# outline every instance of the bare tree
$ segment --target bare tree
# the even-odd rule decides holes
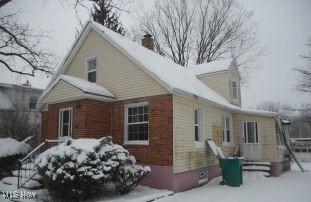
[[[192,44],[193,46],[191,35],[193,33],[195,18],[195,7],[186,0],[174,1],[167,0],[163,1],[156,1],[155,6],[152,13],[148,13],[142,18],[141,25],[142,31],[146,33],[150,33],[155,39],[155,46],[158,53],[171,59],[176,63],[185,66],[187,65],[193,49]]]
[[[292,107],[288,106],[290,105],[279,103],[281,102],[265,101],[263,102],[257,106],[257,109],[260,110],[264,110],[278,113],[281,119],[286,119],[291,118],[289,117],[294,114],[293,113]]]
[[[297,83],[295,86],[295,90],[302,93],[311,93],[311,41],[311,37],[308,41],[307,46],[310,50],[306,55],[302,55],[301,57],[305,63],[305,67],[295,68],[293,69],[298,72],[299,76],[299,78]]]
[[[1,67],[18,74],[34,76],[36,72],[43,72],[49,75],[53,74],[54,70],[54,64],[52,58],[52,54],[48,51],[40,47],[43,39],[47,37],[44,32],[40,32],[32,30],[28,24],[23,24],[18,21],[18,12],[5,15],[0,13],[0,61]],[[4,9],[1,5],[1,10]]]
[[[202,0],[198,1],[180,0],[170,0],[161,1],[159,0],[155,2],[155,6],[153,10],[145,14],[141,19],[139,26],[142,32],[148,32],[154,36],[156,43],[156,51],[160,54],[170,58],[180,65],[186,66],[190,60],[197,64],[205,63],[220,59],[231,57],[237,58],[238,64],[240,68],[245,69],[249,68],[264,52],[263,48],[259,47],[256,30],[252,18],[253,13],[246,10],[234,0]]]

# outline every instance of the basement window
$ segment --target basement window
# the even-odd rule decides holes
[[[97,67],[97,62],[96,58],[89,58],[91,59],[87,59],[87,80],[94,83],[96,82],[96,77],[97,75],[96,76],[97,71],[96,73]]]
[[[149,139],[148,135],[149,131],[149,107],[147,102],[141,102],[143,103],[138,103],[130,104],[125,106],[125,119],[126,117],[125,124],[125,143],[130,144],[149,144]]]

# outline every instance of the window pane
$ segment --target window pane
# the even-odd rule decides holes
[[[92,71],[94,72],[89,72],[88,75],[88,81],[92,82],[96,82],[96,71]]]
[[[254,123],[252,122],[248,122],[247,125],[247,131],[248,143],[255,143],[255,139],[254,135],[255,137],[254,130]]]
[[[231,142],[230,130],[227,130],[227,134],[226,132],[227,138],[227,142]]]
[[[68,124],[69,122],[69,110],[65,110],[64,112],[63,110],[63,116],[62,114],[63,120],[63,124]]]
[[[229,118],[226,118],[226,129],[230,129],[230,122]]]
[[[199,137],[198,139],[199,135],[199,131],[198,126],[195,126],[195,141],[199,141]]]
[[[144,113],[148,113],[149,109],[148,111],[148,106],[144,106]]]
[[[69,134],[68,135],[69,129],[69,125],[67,124],[65,125],[63,125],[62,130],[62,136],[68,136]]]
[[[258,125],[256,121],[255,123],[255,135],[256,133],[255,139],[256,137],[255,142],[258,143]]]
[[[237,83],[236,82],[232,82],[232,88],[233,98],[236,99],[237,99]]]
[[[96,68],[96,63],[97,63],[96,59],[92,59],[88,60],[88,71],[95,70]]]
[[[195,116],[194,114],[195,118],[195,124],[198,124],[198,111],[199,110],[195,109]]]
[[[143,114],[143,106],[139,107],[138,108],[138,114]]]
[[[38,97],[34,96],[30,96],[29,101],[29,109],[35,109],[37,103]]]

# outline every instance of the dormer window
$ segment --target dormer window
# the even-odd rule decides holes
[[[232,95],[234,100],[237,100],[238,99],[238,95],[237,82],[233,81],[232,82]]]
[[[87,59],[87,80],[94,83],[96,82],[96,74],[97,66],[97,62],[96,58],[89,58],[91,59]]]

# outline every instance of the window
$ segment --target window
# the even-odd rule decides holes
[[[223,142],[226,143],[231,143],[229,144],[233,143],[233,136],[231,124],[231,119],[228,117],[224,116],[223,118],[222,116],[222,121],[223,137]]]
[[[238,95],[237,82],[233,81],[232,82],[232,91],[233,99],[236,100],[238,99]]]
[[[195,141],[197,142],[201,142],[205,141],[203,139],[203,108],[201,107],[195,107],[194,114],[194,125],[195,137]]]
[[[258,140],[258,123],[256,122],[244,122],[244,139],[245,143],[256,143],[260,142]]]
[[[29,101],[29,109],[35,109],[36,107],[37,102],[38,98],[39,97],[34,96],[30,96]]]
[[[125,109],[126,118],[125,133],[126,134],[125,141],[131,143],[148,144],[149,119],[149,110],[148,103],[144,102],[145,103],[138,103],[127,105]]]
[[[96,58],[90,58],[92,59],[88,59],[87,62],[87,80],[91,82],[96,82],[96,76],[97,62]]]
[[[59,138],[63,138],[71,136],[72,132],[72,124],[73,120],[72,119],[73,115],[73,111],[72,108],[63,108],[65,109],[60,109],[59,114]]]

